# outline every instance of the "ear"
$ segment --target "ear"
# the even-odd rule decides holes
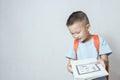
[[[90,24],[87,24],[86,27],[89,31],[90,28]]]

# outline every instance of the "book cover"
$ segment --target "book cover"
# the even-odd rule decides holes
[[[108,74],[108,73],[105,69],[101,64],[96,64],[97,59],[93,58],[88,59],[80,60],[75,60],[71,61],[72,69],[73,69],[73,73],[74,77],[78,80],[87,80],[90,79],[88,80],[100,77],[107,76]]]

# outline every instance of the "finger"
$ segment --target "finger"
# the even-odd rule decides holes
[[[100,60],[98,60],[97,59],[96,64],[100,64]]]

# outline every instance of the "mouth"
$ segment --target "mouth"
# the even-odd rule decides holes
[[[79,40],[81,40],[81,38],[76,38]]]

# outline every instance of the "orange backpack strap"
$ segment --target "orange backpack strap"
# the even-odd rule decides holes
[[[93,35],[94,45],[98,53],[99,53],[100,45],[100,43],[98,35]]]
[[[76,54],[76,61],[78,59],[77,55],[77,51],[79,43],[79,40],[77,39],[75,40],[74,41],[74,50]]]

